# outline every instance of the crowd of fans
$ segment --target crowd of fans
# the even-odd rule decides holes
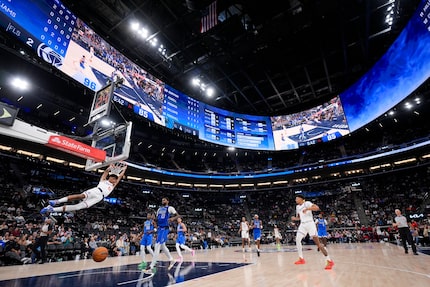
[[[111,195],[117,200],[99,203],[91,208],[70,213],[52,215],[56,220],[47,245],[48,257],[44,259],[40,250],[34,248],[45,222],[40,213],[47,200],[77,193],[97,184],[99,175],[94,172],[86,172],[72,167],[18,154],[13,151],[0,151],[0,261],[4,264],[25,264],[78,258],[89,258],[96,246],[107,246],[112,256],[124,256],[137,254],[143,225],[147,212],[156,212],[163,196],[169,197],[171,203],[183,217],[188,229],[187,244],[195,248],[205,248],[229,246],[241,243],[238,231],[242,216],[251,219],[254,214],[258,214],[264,225],[262,243],[273,244],[273,227],[277,224],[282,234],[284,244],[294,244],[296,224],[290,220],[295,210],[295,193],[301,192],[320,207],[324,217],[329,223],[329,242],[338,243],[379,241],[394,242],[398,241],[396,229],[392,227],[395,208],[399,208],[413,220],[411,232],[419,245],[430,245],[428,233],[430,200],[428,191],[430,170],[425,162],[400,169],[388,169],[380,174],[368,173],[353,177],[293,184],[287,187],[273,187],[246,191],[179,189],[166,186],[155,186],[123,180]],[[145,147],[133,148],[129,160],[159,167],[184,171],[227,173],[267,172],[269,168],[275,170],[301,167],[328,161],[373,154],[405,146],[428,139],[429,130],[422,119],[410,117],[395,126],[380,130],[360,131],[352,137],[347,137],[331,142],[286,152],[261,152],[255,151],[231,153],[227,156],[222,148],[193,139],[186,139],[174,132],[159,132],[159,128],[151,127],[151,138],[145,138]],[[164,146],[172,145],[186,149],[205,150],[213,156],[204,156],[202,152],[188,151],[184,153],[163,151]],[[67,132],[66,128],[53,120],[49,123],[42,122],[54,130]],[[168,246],[174,250],[175,227],[173,225]],[[30,121],[37,125],[43,126],[41,122]]]
[[[96,246],[106,246],[110,251],[111,256],[123,256],[137,254],[139,250],[142,226],[148,212],[155,212],[164,196],[168,196],[171,203],[183,217],[188,227],[187,244],[194,248],[205,248],[229,246],[239,243],[239,223],[242,216],[250,218],[257,213],[264,224],[262,243],[273,244],[273,225],[277,225],[281,231],[284,244],[294,244],[296,224],[290,220],[295,210],[294,196],[296,192],[301,192],[320,207],[323,214],[329,223],[329,242],[340,243],[377,241],[396,242],[396,229],[392,227],[395,208],[401,208],[407,214],[413,216],[416,225],[412,231],[419,245],[430,245],[428,237],[428,203],[429,169],[424,165],[411,168],[347,181],[341,180],[292,188],[242,192],[181,190],[142,185],[127,181],[121,182],[112,195],[117,203],[102,202],[91,208],[73,213],[53,214],[56,222],[48,243],[48,261],[68,260],[74,258],[89,258]],[[34,250],[33,246],[39,237],[44,220],[39,212],[48,198],[62,196],[84,190],[89,186],[95,185],[99,175],[37,159],[2,152],[0,164],[1,183],[0,190],[0,232],[1,260],[3,264],[15,264],[44,263],[39,250]],[[172,226],[168,246],[174,250],[175,227]],[[352,182],[360,186],[351,189]]]

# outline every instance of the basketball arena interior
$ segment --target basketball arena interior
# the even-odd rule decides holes
[[[0,3],[0,286],[219,286],[425,286],[430,284],[430,191],[430,112],[430,1],[426,0],[290,0],[279,3],[232,0],[96,0],[92,1],[48,0],[8,0]],[[151,273],[139,267],[143,260],[150,264],[152,256],[140,246],[146,214],[155,214],[166,197],[186,226],[186,244],[192,251],[177,252],[177,221],[171,222],[166,245],[175,261],[161,252]],[[42,210],[54,200],[81,193],[97,185],[105,169],[115,162],[125,162],[128,167],[113,192],[88,209],[47,213]],[[297,194],[314,204],[313,219],[324,218],[327,226],[326,250],[333,265],[325,269],[325,255],[309,234],[296,245],[300,221],[294,220]],[[240,234],[242,217],[252,225],[256,214],[262,223],[259,248],[251,227],[248,246]],[[405,246],[397,225],[396,208],[407,218],[410,238]],[[47,221],[53,226],[43,253],[37,246]],[[108,250],[107,258],[92,258],[92,252],[101,246]],[[296,263],[302,252],[307,264]]]

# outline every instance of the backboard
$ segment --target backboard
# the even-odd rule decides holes
[[[130,152],[131,142],[132,122],[128,122],[125,124],[123,124],[111,129],[106,130],[100,133],[93,136],[92,143],[92,147],[102,150],[106,151],[106,160],[102,162],[97,162],[87,158],[85,170],[89,171],[107,166],[114,162],[125,160],[128,158]]]

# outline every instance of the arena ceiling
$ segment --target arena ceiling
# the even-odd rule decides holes
[[[79,1],[63,0],[65,4],[79,17],[105,39],[129,58],[163,81],[186,94],[215,106],[246,114],[279,115],[297,111],[323,102],[343,91],[367,71],[384,53],[405,26],[420,1],[416,0],[318,0],[259,1],[217,0],[218,24],[206,33],[200,33],[201,13],[213,1],[183,0],[107,0]],[[167,48],[165,57],[155,50],[135,32],[130,27],[135,20],[139,22]],[[209,99],[189,83],[194,76],[215,88],[215,95]],[[391,25],[385,22],[390,5],[394,5],[393,21]]]
[[[353,0],[349,1],[335,0],[294,0],[270,2],[217,0],[219,20],[218,24],[205,33],[200,33],[202,11],[213,1],[181,0],[107,0],[79,1],[63,0],[64,4],[95,31],[122,53],[152,74],[171,86],[199,100],[218,107],[245,114],[274,115],[286,114],[320,104],[343,91],[367,71],[384,53],[399,34],[415,10],[420,0]],[[38,82],[47,99],[60,97],[66,100],[57,101],[63,108],[78,113],[85,113],[90,106],[92,93],[73,80],[61,75],[51,68],[45,66],[43,72],[34,72],[45,77]],[[141,22],[166,49],[164,57],[129,27],[136,21]],[[4,51],[17,53],[19,44],[13,42],[2,32],[2,62],[14,69],[16,61]],[[192,77],[197,77],[215,88],[215,95],[210,99],[190,84]],[[385,22],[390,5],[394,5],[393,21],[391,25]],[[29,63],[43,67],[43,63],[32,57],[22,57]],[[46,73],[61,77],[64,81],[50,80]]]

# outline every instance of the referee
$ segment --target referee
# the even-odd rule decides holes
[[[413,240],[409,226],[406,217],[402,215],[401,211],[399,209],[395,209],[395,215],[396,213],[395,222],[394,224],[393,222],[393,226],[397,227],[406,255],[408,252],[407,242],[411,245],[413,252],[414,255],[418,255],[416,246]]]

